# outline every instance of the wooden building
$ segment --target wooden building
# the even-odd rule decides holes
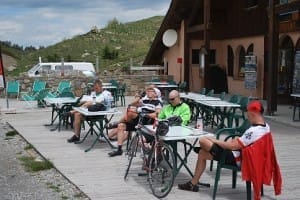
[[[228,0],[224,1],[216,0],[172,0],[169,9],[155,38],[144,62],[145,65],[163,65],[167,66],[166,74],[173,75],[176,81],[187,82],[190,91],[198,91],[203,87],[209,89],[224,90],[230,93],[256,97],[267,100],[269,114],[273,114],[277,109],[277,103],[291,103],[290,93],[300,92],[300,81],[297,77],[300,73],[300,66],[297,72],[295,56],[300,53],[300,0],[289,1],[269,0]],[[175,45],[166,46],[163,42],[164,33],[170,29],[176,30],[177,38]],[[248,73],[247,56],[255,59],[255,74]],[[255,79],[255,83],[250,88],[245,82]],[[222,76],[222,71],[225,77]]]

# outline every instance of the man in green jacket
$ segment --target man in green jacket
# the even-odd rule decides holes
[[[189,106],[185,103],[181,101],[179,92],[176,90],[172,90],[169,94],[169,104],[163,107],[158,116],[159,119],[166,119],[170,117],[177,116],[179,116],[182,120],[182,124],[180,125],[186,125],[189,123],[191,116],[191,112]]]

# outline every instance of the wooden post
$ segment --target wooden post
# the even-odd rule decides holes
[[[277,57],[278,59],[278,45],[279,29],[278,16],[275,12],[275,0],[270,0],[269,3],[268,21],[269,25],[268,40],[268,52],[269,50],[268,59],[268,73],[267,94],[267,114],[272,115],[274,115],[274,112],[277,111],[277,90],[278,62]]]
[[[204,87],[209,88],[210,88],[208,77],[207,73],[209,69],[209,65],[210,45],[210,14],[211,16],[210,8],[211,10],[210,0],[204,0],[204,33],[203,31],[204,39],[204,46],[208,54],[206,56],[205,54],[205,59],[204,76]]]

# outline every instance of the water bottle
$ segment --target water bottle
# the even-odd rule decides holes
[[[196,127],[195,128],[201,131],[203,131],[203,120],[201,115],[200,112],[197,118],[196,125]]]
[[[91,94],[93,101],[94,106],[96,103],[96,94],[97,93],[93,92]]]
[[[111,95],[107,95],[106,97],[105,95],[104,101],[106,108],[106,110],[110,110],[111,108]]]

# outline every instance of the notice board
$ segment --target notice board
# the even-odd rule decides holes
[[[300,51],[296,51],[295,58],[295,65],[294,69],[293,82],[293,89],[292,93],[295,93],[300,94]]]
[[[245,73],[244,83],[244,87],[247,89],[253,90],[256,89],[257,77],[257,67],[256,56],[252,55],[248,56],[245,56],[245,68],[244,75]]]

